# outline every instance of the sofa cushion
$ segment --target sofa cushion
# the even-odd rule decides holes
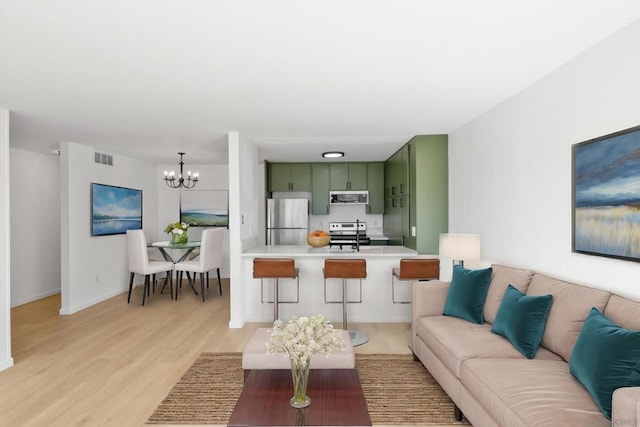
[[[640,330],[640,302],[635,301],[613,294],[607,303],[607,304],[603,313],[606,317],[616,324],[627,329]]]
[[[553,300],[552,295],[534,296],[527,296],[511,285],[508,286],[492,327],[491,331],[507,338],[517,350],[530,359],[534,357],[537,351],[544,332],[548,314]]]
[[[476,270],[472,270],[466,269],[459,265],[453,267],[453,274],[446,300],[443,315],[450,316],[458,317],[479,324],[484,323],[483,314],[483,309],[492,272],[491,268]]]
[[[490,333],[491,325],[485,323],[481,325],[471,323],[459,318],[443,316],[428,316],[419,318],[415,327],[415,332],[419,337],[456,377],[460,379],[460,364],[466,360],[473,358],[511,358],[524,359],[523,355],[504,337]],[[543,359],[562,360],[559,356],[541,347],[536,355],[536,359]]]
[[[574,348],[569,364],[571,374],[579,380],[591,394],[598,405],[607,418],[611,419],[612,395],[615,389],[622,387],[640,386],[640,332],[620,327],[606,317],[598,310],[593,308],[585,322]]]
[[[483,311],[485,321],[489,323],[493,323],[497,312],[507,287],[510,284],[525,294],[534,273],[534,271],[518,269],[500,265],[492,264],[492,275]]]
[[[519,426],[568,426],[611,427],[611,423],[605,418],[583,386],[570,375],[566,362],[560,360],[522,359],[473,359],[465,361],[461,368],[461,379],[464,386],[492,417],[498,425],[514,427]]]
[[[549,294],[553,295],[553,303],[548,318],[541,345],[546,348],[560,355],[565,361],[569,361],[570,356],[583,324],[588,315],[591,308],[596,307],[602,312],[610,296],[610,292],[582,286],[548,277],[540,274],[535,274],[527,290],[527,295],[544,295]]]

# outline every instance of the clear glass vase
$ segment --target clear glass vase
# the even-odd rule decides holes
[[[185,230],[182,234],[175,233],[171,233],[171,243],[174,244],[184,244],[188,242],[188,234]]]
[[[295,408],[303,408],[309,406],[312,400],[306,395],[309,371],[309,361],[304,364],[295,364],[292,362],[291,366],[294,394],[290,401],[291,406]]]

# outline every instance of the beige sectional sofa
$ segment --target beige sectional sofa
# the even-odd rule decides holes
[[[613,393],[612,420],[607,420],[585,387],[571,375],[569,368],[570,356],[583,325],[593,306],[618,325],[629,329],[640,330],[640,304],[609,292],[565,282],[530,271],[494,265],[484,308],[484,324],[475,324],[460,318],[442,315],[450,283],[441,281],[419,282],[413,283],[412,328],[412,351],[439,383],[470,422],[476,427],[487,426],[640,426],[637,420],[640,409],[640,387],[619,388]],[[554,295],[540,347],[534,358],[528,360],[505,338],[490,331],[506,288],[510,284],[527,295]]]

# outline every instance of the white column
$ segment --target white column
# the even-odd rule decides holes
[[[10,140],[9,133],[9,124],[10,114],[8,110],[0,110],[0,371],[13,366],[13,360],[11,356],[11,329],[10,306],[10,200],[9,145]]]
[[[229,168],[229,222],[230,264],[230,315],[229,328],[242,328],[244,323],[243,302],[243,290],[241,284],[243,280],[241,251],[242,253],[241,232],[241,197],[240,192],[241,170],[240,142],[238,132],[229,132],[228,136]]]

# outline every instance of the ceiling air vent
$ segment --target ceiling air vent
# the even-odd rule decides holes
[[[109,166],[113,166],[113,156],[109,154],[95,152],[94,155],[94,162],[100,164],[108,165]]]

